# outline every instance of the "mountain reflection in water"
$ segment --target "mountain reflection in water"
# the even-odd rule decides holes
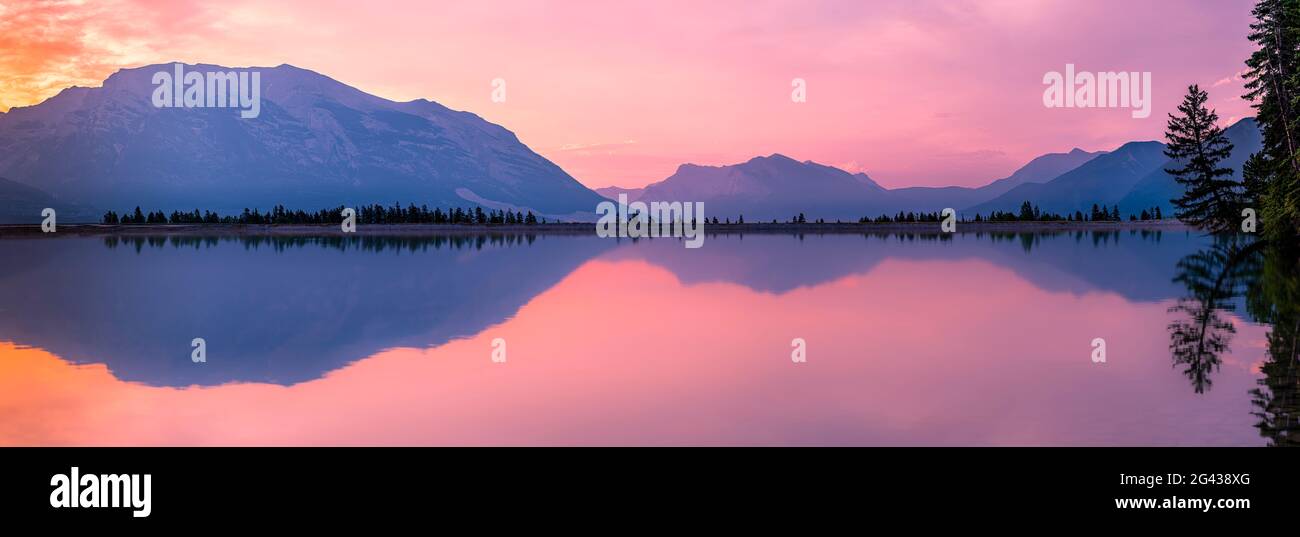
[[[710,236],[704,248],[688,251],[672,240],[617,241],[584,236],[496,235],[404,238],[68,238],[0,241],[7,261],[0,265],[0,406],[0,444],[364,444],[472,444],[1243,445],[1294,443],[1296,265],[1260,248],[1240,265],[1220,241],[1180,231],[1148,232]],[[790,362],[791,339],[807,340],[808,363]],[[190,362],[191,339],[207,341],[207,363]],[[1107,339],[1108,361],[1091,363],[1091,340]],[[496,337],[507,343],[507,363],[489,360]]]

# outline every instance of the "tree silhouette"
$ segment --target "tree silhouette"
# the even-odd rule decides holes
[[[1300,54],[1295,54],[1300,42],[1300,10],[1294,0],[1260,0],[1252,11],[1255,21],[1251,23],[1248,38],[1258,47],[1246,61],[1247,69],[1243,75],[1247,92],[1243,97],[1253,102],[1262,135],[1262,150],[1252,160],[1250,177],[1245,177],[1247,193],[1254,196],[1245,203],[1259,207],[1264,234],[1271,239],[1295,241],[1300,229],[1300,164],[1297,160],[1297,153],[1300,149],[1300,127],[1295,109],[1300,86]]]
[[[1181,313],[1186,316],[1169,323],[1170,347],[1175,367],[1182,366],[1196,393],[1202,393],[1212,385],[1211,374],[1219,369],[1221,354],[1226,351],[1235,332],[1235,326],[1222,315],[1235,309],[1231,300],[1236,294],[1240,278],[1241,244],[1235,241],[1221,240],[1211,249],[1200,251],[1183,258],[1176,266],[1178,272],[1173,281],[1183,284],[1189,293],[1168,310],[1172,313]]]
[[[1171,201],[1178,209],[1176,216],[1183,222],[1215,232],[1232,231],[1239,216],[1240,196],[1240,184],[1230,178],[1234,170],[1219,165],[1231,154],[1233,146],[1217,123],[1219,118],[1214,110],[1206,108],[1207,93],[1194,84],[1188,87],[1188,94],[1178,108],[1181,115],[1170,114],[1166,135],[1168,142],[1164,154],[1182,167],[1165,169],[1185,190],[1181,197]]]
[[[1260,369],[1264,376],[1257,381],[1258,387],[1251,390],[1253,414],[1258,420],[1256,426],[1273,446],[1300,446],[1300,356],[1296,339],[1300,336],[1300,257],[1294,244],[1279,244],[1268,247],[1257,272],[1257,277],[1247,291],[1245,307],[1255,321],[1269,324],[1271,328],[1266,337],[1268,357]]]

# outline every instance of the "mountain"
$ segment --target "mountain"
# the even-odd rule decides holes
[[[614,186],[598,188],[594,191],[604,197],[611,200],[617,200],[620,194],[626,194],[629,202],[638,200],[644,191],[644,188],[625,188]]]
[[[740,215],[748,216],[751,221],[777,219],[784,221],[801,212],[811,216],[830,219],[856,220],[865,214],[864,209],[882,200],[885,190],[864,174],[852,174],[840,169],[808,161],[800,162],[779,153],[764,157],[756,157],[744,163],[722,166],[681,165],[674,174],[660,182],[646,186],[639,199],[646,201],[682,201],[705,202],[706,215],[733,217]]]
[[[1042,183],[1049,181],[1092,160],[1105,152],[1089,152],[1076,148],[1069,152],[1044,154],[1033,159],[1007,177],[996,180],[979,188],[957,187],[912,187],[889,190],[886,212],[891,214],[901,211],[914,211],[933,212],[947,207],[964,208],[991,200],[1020,185]]]
[[[1060,213],[1079,211],[1089,212],[1093,203],[1120,207],[1122,214],[1137,213],[1150,207],[1160,207],[1165,215],[1174,215],[1170,200],[1181,196],[1183,190],[1165,170],[1176,166],[1163,154],[1164,144],[1153,141],[1128,143],[1109,154],[1100,156],[1077,168],[1043,184],[1023,184],[988,202],[971,206],[963,212],[986,214],[994,210],[1016,212],[1025,200],[1036,204],[1044,211]],[[1244,118],[1225,129],[1225,134],[1234,145],[1231,155],[1222,165],[1233,169],[1235,178],[1240,181],[1242,164],[1252,154],[1260,150],[1263,141],[1255,118]]]
[[[62,201],[43,191],[5,178],[0,177],[0,224],[11,224],[20,223],[27,224],[38,223],[43,220],[42,211],[46,208],[56,209],[58,223],[76,223],[97,221],[99,215],[84,207]]]
[[[1033,183],[1044,183],[1078,167],[1097,157],[1106,153],[1105,151],[1089,152],[1074,147],[1069,153],[1050,153],[1035,158],[1006,178],[996,180],[989,184],[978,189],[989,195],[991,199],[1004,193],[1022,184]]]
[[[1043,211],[1063,214],[1078,211],[1088,212],[1094,203],[1109,205],[1114,205],[1148,174],[1158,169],[1168,160],[1163,154],[1164,144],[1154,141],[1128,142],[1114,151],[1097,157],[1045,183],[1027,183],[1019,185],[992,200],[972,206],[963,212],[985,214],[995,211],[1017,212],[1024,201],[1029,201],[1039,206]]]
[[[853,174],[853,178],[870,191],[883,192],[887,190],[877,183],[866,174],[862,172]]]
[[[374,96],[315,72],[288,65],[266,68],[235,69],[205,64],[183,66],[186,72],[259,71],[261,82],[260,115],[245,120],[235,108],[158,108],[152,104],[154,73],[172,71],[174,63],[119,70],[97,88],[72,87],[35,106],[14,109],[0,116],[0,174],[69,202],[121,211],[139,205],[148,209],[211,209],[229,212],[277,204],[307,209],[331,206],[397,202],[447,206],[510,207],[555,216],[592,212],[602,198],[546,159],[529,149],[510,131],[468,112],[457,111],[424,99],[400,103]]]
[[[800,161],[778,154],[755,158],[741,164],[722,166],[683,165],[669,178],[641,189],[622,189],[615,186],[597,190],[604,196],[615,200],[620,193],[628,194],[629,201],[705,201],[707,214],[731,217],[744,214],[752,220],[786,220],[802,211],[808,218],[855,221],[861,217],[895,213],[902,211],[938,212],[947,207],[961,208],[987,201],[1019,185],[1045,182],[1102,154],[1075,149],[1067,153],[1052,153],[1037,157],[1011,175],[979,188],[957,187],[912,187],[886,190],[864,173],[851,174],[843,170],[809,161]]]
[[[1121,208],[1137,211],[1152,207],[1160,207],[1163,214],[1174,215],[1174,209],[1170,201],[1182,196],[1184,189],[1164,170],[1177,167],[1170,160],[1140,180],[1118,203]],[[1254,118],[1245,118],[1224,130],[1226,136],[1234,146],[1230,156],[1220,165],[1234,170],[1233,178],[1240,182],[1244,162],[1253,154],[1262,149],[1262,135]]]
[[[58,209],[55,205],[55,199],[50,195],[38,189],[0,177],[0,223],[39,222],[44,208],[50,207]]]

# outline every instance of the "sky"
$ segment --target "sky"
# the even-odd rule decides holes
[[[680,164],[726,165],[774,152],[868,174],[885,187],[958,185],[975,187],[1005,176],[1037,155],[1071,149],[1110,150],[1127,141],[1162,139],[1167,116],[1194,82],[1207,90],[1225,125],[1252,113],[1239,78],[1252,48],[1246,37],[1252,0],[1003,0],[585,1],[373,1],[0,0],[0,110],[36,104],[71,85],[96,86],[118,69],[174,61],[244,67],[289,64],[313,70],[373,94],[399,101],[426,98],[502,125],[589,187],[637,187],[669,177]],[[1151,72],[1153,98],[1149,118],[1136,118],[1125,108],[1047,108],[1043,102],[1045,73],[1064,72],[1066,63],[1086,72],[1121,71]],[[805,101],[792,100],[794,79],[804,80]],[[505,100],[493,101],[495,79],[504,80]]]

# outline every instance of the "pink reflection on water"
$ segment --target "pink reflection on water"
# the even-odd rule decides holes
[[[640,260],[592,260],[522,307],[515,316],[472,337],[428,349],[392,348],[311,381],[287,387],[253,382],[178,389],[118,381],[103,365],[72,365],[41,350],[0,345],[0,444],[35,445],[573,445],[577,444],[798,445],[1206,445],[1263,443],[1252,425],[1248,393],[1265,350],[1247,342],[1262,340],[1265,328],[1238,321],[1237,342],[1207,394],[1195,395],[1186,379],[1169,364],[1167,302],[1134,303],[1112,293],[1056,293],[1041,290],[1006,269],[980,260],[918,261],[890,259],[868,272],[780,294],[760,293],[732,283],[681,284],[670,272]],[[790,341],[797,336],[808,341],[807,363],[792,364]],[[1091,363],[1092,338],[1107,339],[1108,363]],[[490,361],[493,338],[507,340],[507,364]]]

